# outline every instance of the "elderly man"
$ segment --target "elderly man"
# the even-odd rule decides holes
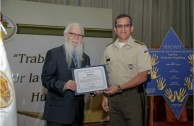
[[[47,52],[45,60],[43,67],[41,79],[42,79],[42,85],[48,89],[48,93],[46,99],[43,118],[47,121],[47,126],[81,126],[83,121],[84,115],[84,95],[75,95],[76,85],[75,80],[73,82],[71,68],[78,68],[88,66],[90,66],[90,57],[83,52],[83,44],[84,30],[82,26],[78,23],[70,23],[66,28],[64,32],[65,41],[63,45],[52,49]]]

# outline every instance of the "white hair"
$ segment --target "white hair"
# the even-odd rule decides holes
[[[68,24],[64,31],[64,33],[68,33],[71,27],[77,26],[81,28],[82,32],[82,35],[84,35],[84,28],[80,25],[82,24],[76,23],[71,23],[69,24]]]
[[[72,59],[72,53],[75,52],[78,58],[78,59],[80,66],[83,60],[83,41],[81,44],[74,48],[69,42],[68,44],[68,39],[67,37],[63,38],[65,39],[64,48],[65,48],[66,56],[66,60],[68,64],[69,69],[71,67]],[[82,26],[78,23],[70,23],[66,28],[64,31],[64,34],[70,32],[68,31],[72,28],[71,27],[77,26],[81,28],[82,29],[82,33],[84,36],[84,30]]]

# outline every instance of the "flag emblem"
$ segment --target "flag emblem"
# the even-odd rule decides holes
[[[3,20],[3,16],[1,13],[0,22],[1,20],[0,25],[0,123],[1,121],[0,126],[17,126],[17,119],[16,106],[15,91],[12,78],[11,76],[11,72],[8,60],[7,61],[7,56],[6,51],[4,47],[3,40],[2,31],[7,35],[8,33],[5,28],[3,24],[2,25]]]
[[[14,93],[13,87],[9,79],[3,72],[4,71],[0,71],[0,93],[1,91],[0,96],[0,108],[5,108],[9,106],[13,101]]]

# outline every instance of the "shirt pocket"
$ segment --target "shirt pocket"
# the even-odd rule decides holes
[[[128,57],[126,59],[126,56],[123,60],[123,64],[125,65],[124,70],[125,68],[126,74],[127,74],[131,77],[135,77],[133,76],[137,75],[137,60],[136,56],[132,56]]]
[[[120,61],[112,59],[109,60],[111,61],[106,62],[107,71],[110,73],[114,72],[118,72],[116,71],[120,69],[119,68]]]

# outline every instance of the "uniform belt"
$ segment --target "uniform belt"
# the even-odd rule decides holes
[[[137,90],[138,93],[140,93],[144,91],[144,89],[143,84],[139,85],[139,86],[132,88],[125,89],[121,92],[123,93],[116,93],[115,95],[118,95],[129,91],[136,90]],[[114,96],[114,95],[110,95],[111,97]]]
[[[136,90],[140,93],[144,91],[144,88],[142,83],[141,85],[140,85],[137,87],[125,89],[121,92],[126,92],[132,90]]]

